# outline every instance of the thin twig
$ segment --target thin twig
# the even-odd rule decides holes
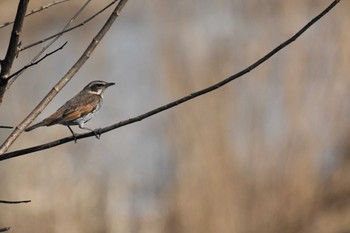
[[[12,129],[14,127],[10,126],[4,126],[0,125],[0,128],[8,129]]]
[[[87,0],[83,5],[68,22],[61,31],[61,32],[54,37],[52,41],[51,41],[41,49],[27,65],[31,65],[30,64],[35,62],[50,46],[60,38],[63,34],[62,32],[66,30],[76,19],[91,1],[92,0]],[[7,90],[25,70],[26,69],[22,69],[22,71],[17,73],[11,80],[8,84],[6,88]]]
[[[4,228],[0,228],[0,232],[3,232],[11,230],[10,229],[10,227],[6,227]]]
[[[27,17],[36,13],[42,11],[51,7],[65,2],[69,1],[71,0],[58,0],[60,1],[55,1],[46,5],[40,7],[31,11],[24,16]],[[2,24],[0,24],[0,29],[5,27],[14,23],[14,21],[8,21],[10,22],[6,22]]]
[[[2,103],[3,97],[6,90],[6,86],[8,81],[7,78],[9,76],[13,62],[16,57],[18,53],[19,41],[25,15],[29,1],[30,0],[21,0],[19,3],[17,11],[14,25],[12,31],[8,48],[6,55],[4,60],[1,61],[0,85],[0,104]]]
[[[0,200],[0,203],[5,204],[15,204],[28,203],[32,201],[30,200],[16,201],[12,201]]]
[[[118,16],[128,0],[120,0],[116,7],[107,20],[103,26],[97,34],[81,56],[77,61],[61,79],[51,90],[37,106],[16,128],[5,141],[0,148],[0,156],[5,153],[8,149],[19,136],[28,125],[38,116],[51,101],[59,92],[74,76],[88,59],[104,36],[108,31]]]
[[[99,131],[100,135],[107,132],[142,120],[183,103],[217,89],[240,77],[256,68],[278,52],[290,44],[294,41],[299,37],[309,28],[325,15],[340,2],[340,0],[336,0],[327,7],[327,8],[314,18],[290,38],[275,48],[257,61],[241,71],[213,85],[183,97],[177,100],[140,115],[136,117],[128,119],[101,129]],[[80,134],[73,137],[67,137],[54,141],[36,146],[15,151],[7,153],[0,155],[0,161],[16,157],[22,155],[31,153],[51,148],[66,143],[88,137],[96,136],[94,132],[89,133]]]
[[[17,75],[23,72],[30,67],[34,66],[35,65],[36,65],[49,56],[63,49],[67,43],[67,40],[65,43],[58,48],[54,50],[53,51],[48,53],[44,56],[38,60],[34,62],[33,61],[26,65],[22,68],[9,76],[8,79],[8,80],[12,80],[10,79],[16,76],[18,77]],[[13,128],[12,126],[11,128]]]
[[[30,48],[45,42],[57,36],[57,35],[64,34],[82,26],[83,26],[94,18],[102,13],[117,2],[118,0],[114,0],[106,6],[82,22],[70,28],[64,30],[58,33],[52,35],[46,38],[28,45],[22,47],[19,52],[23,51]]]

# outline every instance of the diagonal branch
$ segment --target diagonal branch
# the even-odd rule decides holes
[[[82,22],[72,27],[68,28],[66,28],[60,32],[57,33],[47,37],[48,38],[41,39],[41,40],[25,46],[21,47],[19,51],[20,52],[45,42],[51,39],[56,37],[56,36],[64,34],[82,26],[83,26],[94,18],[102,13],[117,2],[119,0],[113,0],[112,2],[107,5],[91,16]]]
[[[36,13],[42,11],[51,7],[65,2],[69,1],[71,0],[59,0],[57,1],[53,1],[53,2],[46,5],[40,7],[36,9],[32,10],[27,14],[24,16],[27,17]],[[14,21],[10,21],[8,22],[7,22],[0,24],[0,29],[5,27],[14,23]]]
[[[12,74],[8,77],[8,80],[10,80],[14,77],[18,77],[17,75],[21,74],[25,70],[32,66],[36,65],[49,56],[63,49],[67,43],[67,40],[65,43],[58,48],[44,55],[43,57],[36,61],[32,61],[19,70]],[[12,126],[11,128],[13,128]]]
[[[59,92],[74,76],[83,65],[88,59],[91,55],[99,43],[108,31],[118,16],[128,0],[120,0],[116,7],[109,17],[106,22],[94,38],[85,51],[78,60],[61,79],[51,90],[30,114],[22,121],[5,141],[0,148],[0,156],[8,150],[8,149],[19,136],[28,125],[38,116],[51,101]]]
[[[102,134],[115,129],[137,122],[152,116],[166,110],[174,107],[188,101],[205,94],[215,90],[221,87],[242,76],[251,71],[263,63],[274,55],[297,39],[308,29],[325,15],[341,1],[339,0],[334,0],[327,8],[314,18],[302,28],[298,32],[275,48],[257,61],[241,71],[213,85],[183,97],[179,99],[162,106],[133,118],[131,118],[98,130],[98,133]],[[75,138],[71,136],[54,141],[44,144],[11,152],[0,155],[0,161],[31,153],[47,149],[76,140],[89,137],[94,137],[96,133],[92,132],[81,134],[75,136]]]
[[[63,31],[65,31],[70,26],[86,7],[91,1],[92,0],[87,0],[83,5],[68,22],[60,32],[46,45],[42,48],[26,66],[30,65],[30,64],[35,62],[49,47],[53,44],[63,35]],[[17,72],[16,75],[11,75],[11,79],[12,78],[10,82],[8,82],[6,89],[10,89],[9,88],[15,81],[25,70],[23,68],[21,72]],[[19,53],[21,50],[20,48]]]
[[[30,0],[21,0],[19,3],[15,20],[11,35],[11,36],[7,52],[4,60],[1,61],[0,86],[0,104],[2,103],[4,92],[5,94],[7,82],[7,78],[10,72],[13,63],[18,53],[19,49],[19,41],[25,15],[29,1]]]

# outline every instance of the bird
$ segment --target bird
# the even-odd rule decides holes
[[[78,125],[80,129],[84,129],[93,132],[98,140],[100,135],[96,131],[86,127],[83,127],[85,123],[93,118],[96,113],[101,107],[103,100],[103,94],[106,89],[111,86],[115,85],[115,83],[96,80],[91,82],[82,89],[79,93],[69,100],[48,117],[44,119],[40,122],[29,127],[24,130],[27,132],[33,130],[39,127],[46,126],[50,126],[58,124],[64,125],[68,127],[74,138],[75,142],[77,142],[76,135],[70,126]]]

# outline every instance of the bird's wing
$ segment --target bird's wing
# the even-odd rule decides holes
[[[47,118],[42,121],[44,121],[46,126],[54,125],[55,124],[59,124],[62,122],[69,121],[73,121],[81,117],[86,115],[92,111],[93,111],[96,106],[100,100],[101,97],[96,95],[89,96],[83,95],[80,93],[68,101],[55,112]]]
[[[84,106],[79,106],[72,110],[64,112],[64,113],[62,117],[65,121],[73,121],[92,112],[96,106],[88,105]]]
[[[97,106],[99,102],[101,97],[97,95],[92,95],[88,97],[90,98],[84,98],[84,100],[81,100],[77,99],[77,100],[72,102],[68,108],[64,111],[62,115],[62,119],[66,121],[72,121],[84,116],[92,112]],[[84,104],[81,103],[83,102]]]

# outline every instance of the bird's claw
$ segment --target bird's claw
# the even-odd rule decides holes
[[[99,139],[100,139],[101,133],[101,128],[96,128],[98,129],[93,130],[93,132],[96,138]]]
[[[77,144],[77,138],[78,134],[74,133],[72,134],[73,136],[75,144],[76,142]]]

